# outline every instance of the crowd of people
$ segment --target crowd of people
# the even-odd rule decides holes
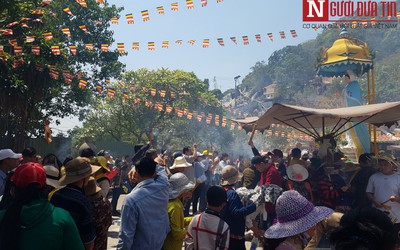
[[[298,146],[290,150],[287,155],[278,149],[260,153],[250,139],[249,143],[253,156],[235,156],[208,149],[200,151],[197,145],[183,147],[183,150],[171,153],[153,148],[150,141],[144,145],[136,145],[133,157],[125,156],[113,158],[108,150],[102,150],[97,153],[87,144],[80,147],[78,158],[68,157],[62,162],[53,153],[41,158],[32,147],[25,148],[21,154],[5,149],[0,150],[0,249],[107,249],[107,233],[112,221],[112,216],[120,216],[121,222],[116,249],[126,250],[141,249],[181,250],[182,248],[199,250],[220,249],[245,250],[245,240],[251,240],[251,249],[261,245],[267,250],[289,250],[323,248],[343,249],[396,249],[400,242],[398,234],[400,230],[400,177],[395,159],[385,156],[378,156],[368,153],[361,155],[357,164],[348,162],[339,151],[327,156],[318,151],[310,152]],[[121,211],[116,210],[118,201],[122,193],[126,194]]]

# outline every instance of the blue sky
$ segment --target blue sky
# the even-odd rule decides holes
[[[220,89],[224,90],[235,87],[233,79],[236,75],[246,76],[257,61],[266,61],[273,52],[289,45],[295,45],[316,37],[317,33],[313,30],[302,29],[302,1],[284,0],[275,1],[269,0],[225,0],[219,4],[214,0],[208,0],[207,7],[201,7],[201,0],[193,0],[195,9],[187,9],[185,0],[156,0],[152,1],[142,0],[110,0],[109,3],[124,7],[118,25],[110,25],[115,32],[114,36],[117,43],[124,43],[128,55],[121,58],[128,70],[136,70],[143,67],[149,69],[168,68],[172,70],[177,69],[193,72],[201,79],[209,78],[211,82],[215,76]],[[141,15],[142,10],[149,10],[150,21],[143,22]],[[129,26],[126,21],[125,14],[133,13],[135,22]],[[156,43],[156,51],[149,51],[146,43],[151,41]],[[179,3],[179,11],[171,11],[171,5],[174,1]],[[203,39],[210,39],[210,46],[206,50],[202,46]],[[140,42],[140,51],[132,50],[132,42]],[[159,6],[164,6],[165,15],[158,14],[155,8]],[[165,40],[169,41],[171,46],[167,49],[161,48],[161,43]],[[296,30],[298,37],[293,39],[288,31],[292,29]],[[219,46],[216,40],[220,37],[224,39],[225,47]],[[249,36],[249,45],[243,45],[242,36]],[[287,39],[283,40],[279,37],[279,31],[285,31]],[[274,33],[274,43],[269,40],[266,33]],[[255,34],[261,34],[262,42],[256,43]],[[234,36],[238,39],[236,46],[229,38]],[[195,46],[189,45],[187,41],[192,39],[196,40]],[[177,39],[184,40],[182,45],[174,44]],[[209,87],[213,88],[212,81]]]
[[[157,69],[162,67],[173,70],[178,69],[195,73],[201,79],[210,78],[210,89],[214,87],[212,80],[215,76],[219,88],[223,91],[234,87],[234,77],[240,75],[242,80],[250,71],[257,61],[267,61],[269,56],[275,51],[289,45],[296,45],[316,37],[317,32],[312,29],[303,29],[302,14],[302,1],[284,0],[225,0],[219,4],[214,0],[208,0],[207,7],[201,7],[201,0],[193,0],[195,9],[187,9],[185,0],[110,0],[109,3],[124,7],[118,25],[111,24],[111,28],[115,31],[114,37],[116,42],[112,48],[116,48],[116,43],[124,43],[128,55],[120,58],[126,65],[127,70],[136,70],[140,68]],[[76,116],[63,119],[57,129],[64,131],[81,125]],[[150,21],[142,22],[141,10],[149,10]],[[126,21],[125,14],[133,13],[135,23],[129,26]],[[156,43],[156,51],[148,51],[147,44],[150,40]],[[179,3],[179,11],[171,12],[171,5],[174,1]],[[161,42],[167,39],[170,43],[169,49],[161,49]],[[202,46],[203,39],[210,39],[210,46],[206,50]],[[140,42],[140,51],[132,50],[132,42]],[[159,6],[164,6],[165,15],[158,14],[155,8]],[[249,36],[249,45],[243,45],[242,36]],[[224,48],[218,45],[217,38],[223,38],[225,44]],[[293,39],[290,34],[291,29],[296,30],[298,37]],[[274,33],[274,43],[269,40],[266,33]],[[283,40],[279,37],[279,31],[284,31],[287,39]],[[257,44],[255,34],[261,34],[262,42]],[[229,38],[235,36],[237,39],[238,46],[231,42]],[[175,44],[175,40],[183,39],[183,44],[179,46]],[[188,45],[187,40],[196,39],[195,45]]]

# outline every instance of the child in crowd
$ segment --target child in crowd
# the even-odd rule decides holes
[[[206,196],[207,204],[206,210],[202,213],[194,216],[188,227],[188,237],[193,239],[193,250],[205,250],[214,249],[227,250],[229,246],[230,235],[229,226],[221,219],[219,214],[220,212],[226,204],[227,200],[227,196],[226,191],[221,187],[217,186],[213,186],[208,189]]]
[[[180,199],[183,198],[191,198],[191,192],[195,186],[193,182],[190,182],[188,178],[182,173],[176,173],[171,176],[169,180],[169,191],[168,214],[170,222],[170,231],[165,239],[163,249],[166,250],[182,250],[183,241],[185,237],[187,232],[186,227],[191,222],[191,217],[184,217],[183,211],[184,211],[183,205]]]

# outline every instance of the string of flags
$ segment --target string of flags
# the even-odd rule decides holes
[[[0,54],[4,53],[4,49],[8,46],[11,46],[14,50],[14,55],[22,55],[22,47],[31,47],[31,52],[36,55],[40,55],[40,46],[36,45],[29,45],[35,41],[36,37],[32,35],[27,35],[24,40],[24,44],[18,44],[17,39],[9,39],[7,44],[0,45]],[[108,44],[98,44],[88,43],[77,47],[76,45],[68,45],[66,48],[59,45],[55,45],[51,46],[51,50],[54,55],[61,55],[61,50],[69,50],[72,55],[76,55],[78,49],[82,49],[93,50],[97,48],[104,52],[108,52],[110,45]],[[120,53],[127,53],[126,50],[125,43],[117,43],[117,51]],[[209,48],[212,43],[210,39],[204,39],[200,42],[203,48]],[[42,35],[47,42],[54,38],[52,32],[46,32]],[[168,49],[171,45],[170,41],[165,40],[161,42],[161,49]],[[147,43],[147,49],[151,51],[156,50],[156,43],[152,41]],[[62,28],[61,31],[67,37],[72,36],[70,28]],[[132,42],[132,50],[141,50],[140,42]],[[250,45],[249,36],[242,36],[242,41],[243,45]],[[217,38],[216,41],[218,45],[222,47],[226,45],[224,39],[225,38]],[[255,37],[257,44],[262,42],[261,34],[256,34]],[[89,32],[85,25],[80,25],[79,29],[86,33]],[[230,37],[229,40],[236,45],[238,44],[237,37]],[[195,45],[198,40],[192,39],[186,42],[190,45]],[[184,44],[183,40],[179,39],[174,42],[175,45],[180,45]],[[274,41],[274,37],[272,33],[267,33],[268,38],[272,42]],[[296,38],[297,34],[295,30],[290,30],[292,38]],[[279,32],[281,39],[286,39],[285,31]],[[2,35],[8,35],[8,33],[4,34]]]

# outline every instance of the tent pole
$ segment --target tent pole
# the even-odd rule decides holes
[[[368,88],[367,103],[369,104],[373,103],[371,101],[371,79],[369,78],[371,78],[370,74],[371,70],[372,69],[368,70],[367,74],[368,84]],[[372,125],[370,124],[368,124],[368,129],[370,137],[371,140],[372,130]],[[370,143],[370,152],[374,152],[374,148],[373,145],[375,144]]]
[[[374,68],[373,66],[371,70],[372,72],[372,103],[375,104],[376,102],[376,98],[375,81],[375,77]],[[377,155],[378,153],[377,137],[376,130],[376,126],[373,127],[374,146],[374,154]]]

